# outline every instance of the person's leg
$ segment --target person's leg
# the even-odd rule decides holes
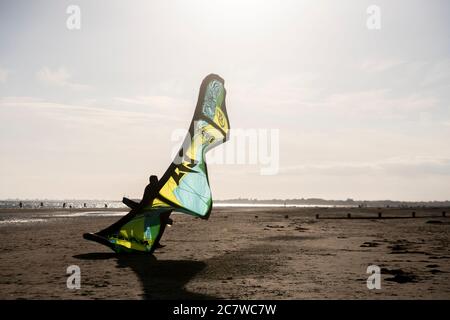
[[[167,212],[165,212],[160,215],[160,232],[158,237],[155,241],[155,246],[154,244],[155,249],[161,248],[165,246],[160,243],[160,239],[164,232],[167,224],[172,224],[172,220],[169,218],[171,213],[171,211]]]

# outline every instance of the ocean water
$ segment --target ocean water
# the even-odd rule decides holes
[[[44,223],[60,219],[67,219],[81,217],[91,218],[96,217],[119,217],[123,216],[129,212],[123,210],[105,211],[91,211],[75,212],[71,212],[69,208],[65,210],[51,212],[43,210],[40,212],[21,212],[19,209],[17,212],[0,214],[0,227],[22,224],[33,224]]]
[[[66,205],[65,209],[76,208],[83,208],[94,209],[105,208],[105,206],[108,208],[128,208],[120,201],[94,200],[22,200],[24,201],[16,200],[2,200],[0,203],[0,209],[7,209],[20,208],[20,203],[22,203],[22,207],[28,209],[36,209],[41,208],[54,209],[63,208],[64,202]]]
[[[89,209],[112,208],[123,209],[129,208],[120,201],[90,200],[83,201],[85,200],[26,200],[22,201],[18,200],[5,200],[0,202],[0,209],[13,209],[20,208],[20,202],[22,202],[22,207],[28,209],[37,209],[41,208],[54,209],[63,209],[64,202],[66,205],[65,209],[73,208],[76,209],[84,208]],[[249,207],[247,208],[256,207],[289,207],[310,208],[319,207],[317,208],[338,207],[350,207],[347,205],[329,205],[317,204],[319,205],[311,204],[293,204],[271,203],[234,203],[214,202],[214,207]]]
[[[92,218],[93,217],[120,217],[128,213],[129,209],[122,202],[116,201],[80,201],[36,200],[32,201],[9,200],[5,201],[0,201],[0,209],[17,209],[11,212],[7,211],[0,213],[0,227],[5,226],[25,224],[34,223],[32,224],[45,223],[57,219],[68,219],[80,217]],[[329,205],[300,205],[269,203],[265,204],[257,203],[224,203],[214,203],[214,207],[223,208],[230,207],[253,208],[251,207],[268,208],[293,207],[337,207]],[[20,203],[22,202],[22,209],[38,209],[31,211],[20,211]],[[84,209],[85,207],[86,211],[75,210],[74,212],[70,209]],[[110,210],[98,210],[107,208]],[[65,208],[62,207],[65,202]],[[44,209],[53,209],[51,211]]]

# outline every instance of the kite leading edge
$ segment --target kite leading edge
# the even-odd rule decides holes
[[[179,152],[159,181],[156,176],[150,176],[150,183],[145,189],[143,199],[138,203],[126,198],[122,201],[131,209],[129,213],[110,226],[96,233],[84,233],[83,238],[106,245],[116,252],[152,252],[159,247],[159,241],[165,229],[166,224],[171,224],[170,213],[174,211],[185,213],[205,219],[209,217],[212,207],[212,199],[205,157],[206,152],[228,140],[230,127],[225,103],[226,93],[224,86],[224,80],[218,75],[210,74],[202,82],[196,107],[187,135]]]

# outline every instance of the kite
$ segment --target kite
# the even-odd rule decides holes
[[[210,74],[202,82],[196,107],[188,132],[180,149],[170,166],[159,180],[154,176],[150,176],[150,183],[146,188],[140,204],[124,197],[123,202],[131,209],[129,213],[110,226],[95,233],[84,233],[83,238],[106,245],[118,253],[127,252],[145,252],[152,253],[159,245],[159,241],[165,229],[166,224],[171,224],[170,213],[176,211],[204,219],[208,219],[212,208],[212,198],[205,156],[207,151],[227,141],[229,137],[230,126],[225,103],[226,93],[224,86],[224,80],[218,75]]]

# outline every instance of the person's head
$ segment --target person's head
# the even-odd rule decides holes
[[[158,179],[156,175],[151,175],[149,179],[150,184],[156,184],[158,181]]]

